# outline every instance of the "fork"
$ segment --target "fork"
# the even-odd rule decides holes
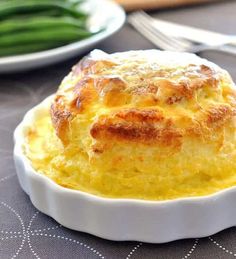
[[[223,44],[211,46],[206,44],[201,44],[197,45],[189,40],[173,37],[167,35],[158,29],[155,24],[155,19],[150,16],[146,13],[142,11],[138,11],[133,13],[128,16],[128,22],[139,32],[146,38],[156,46],[164,50],[172,51],[185,52],[198,53],[207,50],[214,50],[232,54],[236,55],[236,47],[231,47],[224,45],[231,43],[230,39],[224,42]]]

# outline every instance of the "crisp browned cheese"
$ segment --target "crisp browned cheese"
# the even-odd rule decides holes
[[[50,109],[51,119],[53,126],[52,130],[62,144],[58,165],[53,164],[53,170],[60,170],[61,165],[66,180],[61,179],[57,180],[61,185],[77,189],[81,189],[101,195],[116,197],[128,197],[150,199],[165,199],[206,194],[236,184],[236,156],[235,152],[236,138],[235,132],[236,98],[235,86],[227,72],[216,65],[208,61],[191,54],[184,53],[164,52],[155,50],[123,52],[109,55],[101,51],[96,50],[73,67],[72,72],[64,79],[55,96]],[[73,166],[73,170],[68,169],[68,163]]]
[[[66,84],[61,87],[51,108],[52,119],[58,136],[66,145],[66,136],[70,128],[70,121],[77,116],[89,114],[98,115],[90,123],[90,135],[97,141],[108,141],[123,142],[124,146],[130,142],[151,145],[169,145],[180,146],[184,137],[206,137],[206,130],[210,139],[213,132],[226,124],[235,116],[235,91],[230,78],[227,73],[197,58],[176,54],[178,59],[171,63],[171,57],[160,52],[150,52],[137,51],[108,56],[104,54],[99,58],[87,57],[74,67],[70,77],[75,79],[74,84]],[[194,63],[194,58],[199,62]],[[226,86],[222,85],[225,80]],[[158,53],[161,57],[159,61]]]

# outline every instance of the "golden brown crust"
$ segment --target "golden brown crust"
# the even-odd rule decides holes
[[[88,107],[90,106],[92,102],[95,102],[97,95],[96,91],[93,86],[94,85],[94,81],[92,78],[88,78],[86,77],[82,79],[75,85],[74,92],[74,99],[72,99],[71,104],[71,110],[72,108],[75,112],[79,112],[81,113],[85,111],[87,106]]]
[[[157,144],[157,143],[168,146],[174,146],[176,147],[181,145],[181,132],[174,128],[171,120],[165,120],[163,116],[160,112],[153,110],[140,110],[130,109],[132,110],[127,110],[116,113],[112,116],[105,117],[105,116],[100,117],[92,126],[90,132],[93,138],[104,141],[118,140],[119,141],[130,141],[138,143],[147,144]]]
[[[53,105],[52,103],[50,111],[53,125],[56,131],[57,136],[60,138],[64,145],[68,143],[67,133],[69,124],[69,121],[71,117],[71,112],[67,110],[64,104],[63,100],[63,96],[57,95],[55,99]]]
[[[224,127],[232,120],[235,115],[236,94],[232,80],[228,74],[215,65],[197,57],[185,54],[174,54],[155,51],[149,56],[144,52],[123,53],[111,55],[104,54],[104,56],[97,58],[89,57],[85,58],[77,65],[73,69],[66,82],[61,86],[52,106],[51,111],[52,120],[58,136],[64,144],[68,142],[67,133],[71,119],[81,115],[86,116],[88,123],[88,131],[94,140],[103,142],[110,141],[126,142],[177,147],[182,145],[184,137],[193,138],[199,137],[207,139],[213,133],[216,128]],[[100,149],[94,148],[94,153],[102,153]]]
[[[213,107],[210,108],[206,111],[207,115],[207,124],[211,127],[219,126],[224,124],[230,119],[236,115],[236,109],[231,107],[228,105],[221,105]]]
[[[95,97],[99,96],[105,106],[113,107],[112,106],[124,105],[131,102],[135,96],[141,104],[144,97],[149,97],[150,104],[154,104],[160,102],[164,102],[170,105],[177,103],[184,99],[192,99],[196,93],[198,89],[209,86],[213,88],[218,84],[213,69],[204,65],[199,66],[191,64],[187,67],[185,71],[180,74],[181,77],[177,80],[173,80],[174,71],[157,71],[158,78],[155,78],[155,81],[150,78],[141,77],[136,80],[137,85],[132,86],[132,81],[130,85],[117,75],[105,75],[100,71],[106,71],[106,69],[111,69],[116,65],[108,61],[93,61],[84,59],[82,63],[77,65],[80,68],[74,70],[84,75],[81,80],[75,87],[75,96],[80,100],[79,104],[83,107],[83,103],[88,103],[91,99],[95,100]],[[86,91],[82,88],[87,88],[89,82],[89,91]]]
[[[118,111],[115,115],[115,117],[119,118],[125,121],[128,121],[134,123],[138,122],[139,123],[152,123],[159,122],[164,120],[163,114],[161,111],[152,109],[146,109],[140,110],[132,108],[133,109]]]

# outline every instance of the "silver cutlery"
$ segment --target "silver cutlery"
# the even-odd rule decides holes
[[[221,43],[217,45],[199,44],[197,45],[193,42],[189,40],[181,38],[177,38],[169,35],[158,29],[157,26],[156,20],[143,11],[140,11],[133,13],[128,16],[128,22],[139,32],[146,38],[156,46],[164,50],[184,52],[188,52],[197,53],[208,50],[215,50],[232,54],[236,54],[236,48],[232,46],[225,45],[229,44],[233,41],[236,42],[236,37],[232,36],[225,37]]]

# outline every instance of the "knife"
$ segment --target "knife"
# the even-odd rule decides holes
[[[188,40],[209,45],[211,46],[215,46],[224,44],[228,44],[232,45],[232,47],[236,48],[236,35],[228,35],[206,30],[193,27],[179,24],[158,19],[155,19],[155,25],[162,32],[174,37],[179,37],[184,38]]]

